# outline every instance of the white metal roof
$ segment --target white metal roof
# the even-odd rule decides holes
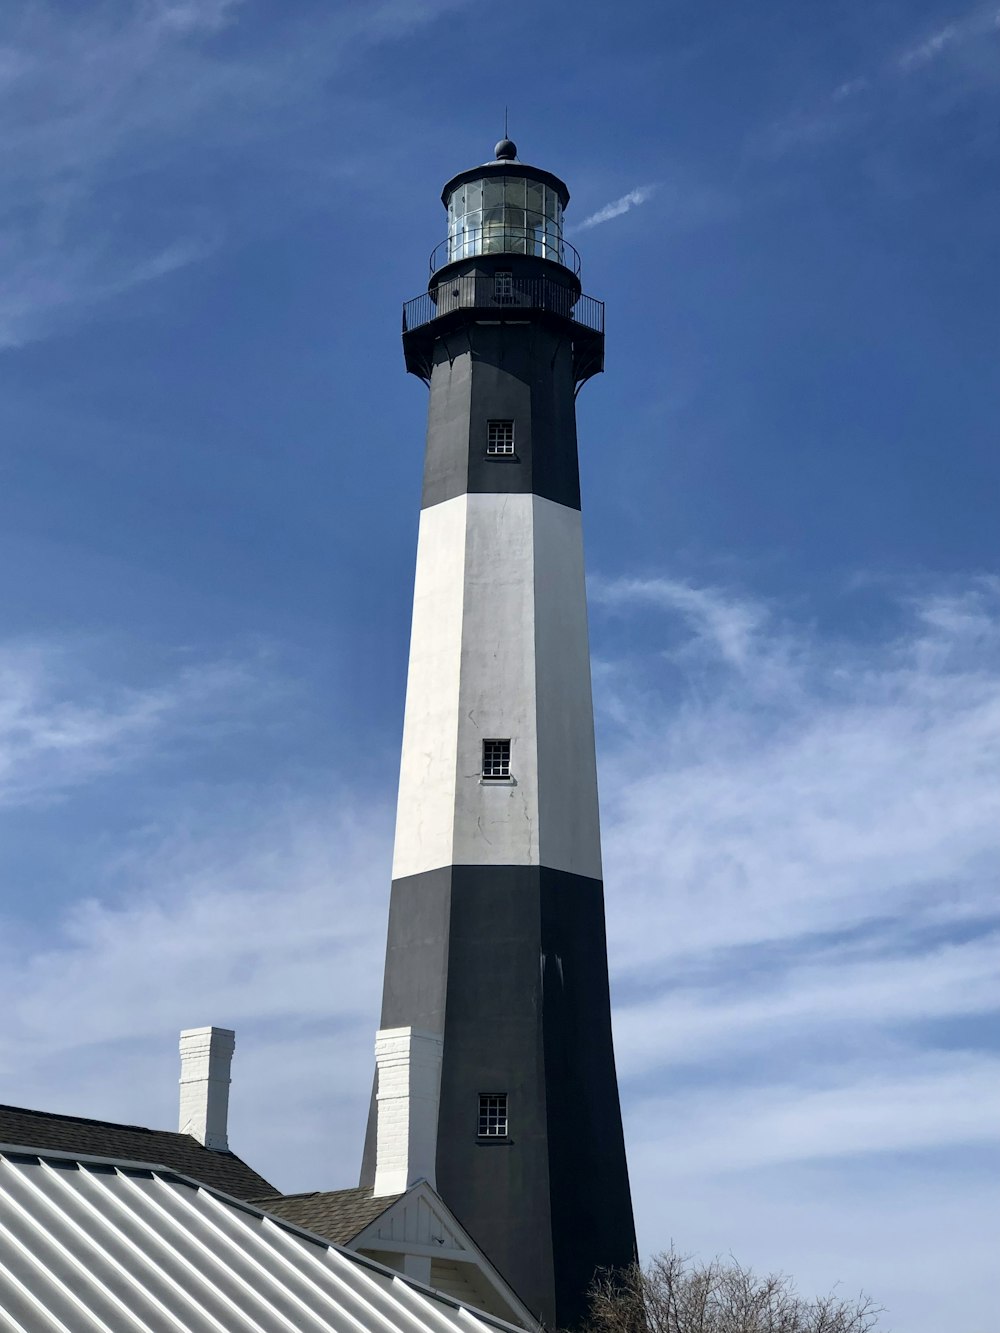
[[[0,1146],[0,1328],[27,1333],[139,1333],[467,1333],[524,1332],[462,1305],[367,1260],[165,1168]]]

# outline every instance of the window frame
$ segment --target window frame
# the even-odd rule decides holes
[[[480,776],[482,782],[511,782],[511,738],[489,737],[483,739]],[[498,756],[491,754],[487,747],[500,747]]]
[[[517,459],[514,419],[488,419],[487,425],[485,457],[491,459]]]
[[[484,1142],[501,1142],[509,1139],[510,1124],[509,1105],[509,1094],[505,1093],[479,1093],[478,1098],[477,1139]]]

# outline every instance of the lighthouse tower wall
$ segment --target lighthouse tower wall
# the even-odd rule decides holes
[[[442,1038],[435,1167],[438,1191],[524,1301],[551,1326],[571,1327],[582,1319],[594,1271],[632,1262],[635,1244],[611,1032],[574,399],[579,365],[572,320],[544,309],[552,263],[520,261],[522,307],[455,311],[468,279],[459,266],[433,290],[440,325],[427,366],[430,395],[422,509],[420,517],[381,1030],[409,1028]],[[375,1116],[366,1141],[362,1185],[377,1178]],[[503,453],[489,448],[495,427],[507,442]],[[489,746],[501,747],[500,772],[490,765]],[[569,311],[562,278],[555,304]]]

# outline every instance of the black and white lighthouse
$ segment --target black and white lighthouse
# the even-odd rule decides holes
[[[456,175],[443,189],[449,236],[434,254],[428,291],[404,307],[403,343],[407,369],[428,383],[430,394],[381,1025],[377,1043],[377,1084],[360,1183],[386,1195],[426,1177],[524,1301],[551,1328],[578,1324],[595,1269],[625,1266],[635,1258],[635,1239],[612,1042],[574,397],[584,381],[604,368],[603,304],[582,294],[579,258],[562,234],[568,188],[555,175],[521,162],[507,139],[496,146],[495,160]]]

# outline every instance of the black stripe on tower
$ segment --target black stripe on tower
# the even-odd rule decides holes
[[[469,321],[436,340],[430,382],[430,398],[422,507],[426,508],[465,493],[533,493],[577,510],[581,505],[574,399],[574,355],[572,339],[561,328],[525,319],[524,323]],[[489,422],[513,422],[514,455],[489,455]]]
[[[586,1291],[597,1267],[625,1267],[635,1258],[635,1239],[612,1042],[602,884],[598,880],[538,866],[452,866],[396,880],[392,888],[382,1027],[411,1025],[445,1034],[438,1133],[437,1189],[524,1302],[552,1328],[578,1326],[585,1313]],[[508,1137],[488,1142],[477,1135],[478,1096],[506,1093],[510,1118]],[[361,1184],[374,1180],[374,1123],[370,1125]]]

